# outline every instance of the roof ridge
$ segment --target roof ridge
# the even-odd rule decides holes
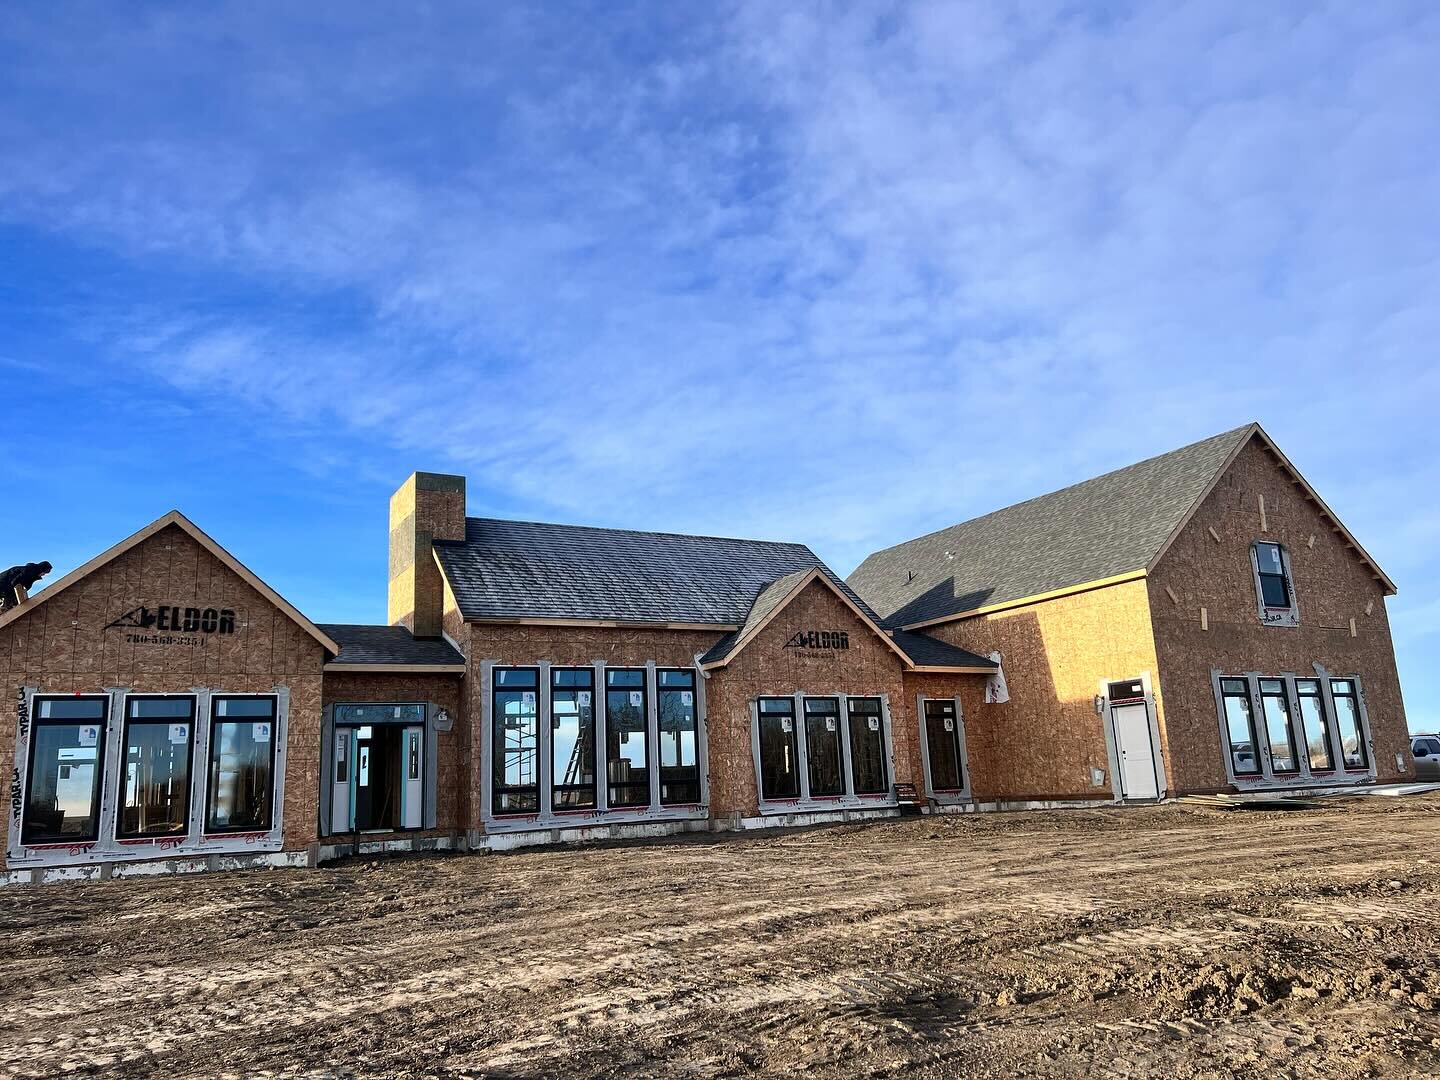
[[[813,551],[806,543],[695,533],[632,529],[560,522],[547,522],[530,520],[466,516],[466,524],[488,522],[509,525],[526,525],[645,537],[666,537],[691,540],[714,540],[755,545],[766,545],[790,549],[804,550],[814,556]],[[456,544],[464,541],[436,540],[435,543]]]
[[[1213,435],[1087,478],[1019,501],[1007,504],[986,512],[948,525],[875,551],[865,557],[861,564],[877,556],[909,546],[964,526],[973,524],[1002,513],[1020,508],[1112,477],[1117,474],[1144,466],[1164,458],[1183,453],[1201,445],[1239,436],[1241,432],[1249,431],[1259,426],[1254,421],[1233,429]]]

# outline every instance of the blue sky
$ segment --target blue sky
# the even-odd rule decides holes
[[[1401,586],[1390,607],[1412,727],[1440,728],[1440,574],[1435,421],[1440,398],[1440,158],[1440,6],[1394,3],[591,4],[9,4],[0,21],[0,376],[5,384],[0,565],[49,557],[60,573],[177,505],[317,620],[383,621],[387,494],[414,468],[467,474],[471,513],[803,540],[844,573],[869,551],[1257,418]]]

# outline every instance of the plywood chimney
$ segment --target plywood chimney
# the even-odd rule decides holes
[[[443,582],[431,548],[434,540],[463,540],[465,536],[465,477],[416,471],[391,496],[390,507],[388,622],[407,626],[416,637],[433,638],[442,634]]]

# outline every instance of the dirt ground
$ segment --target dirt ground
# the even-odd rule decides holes
[[[1181,806],[917,819],[773,834],[709,835],[621,845],[357,862],[313,870],[14,888],[0,892],[0,1068],[24,1077],[88,1071],[140,1075],[727,1075],[811,1071],[824,1075],[1375,1076],[1440,1072],[1440,798],[1354,800],[1312,812],[1225,812]]]

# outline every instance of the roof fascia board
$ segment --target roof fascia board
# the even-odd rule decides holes
[[[915,631],[930,627],[1035,604],[1147,577],[1147,570],[1141,569],[1052,591],[976,608],[915,623],[902,625],[899,629],[906,631]]]
[[[823,573],[821,567],[815,566],[801,578],[756,626],[741,636],[723,659],[703,665],[704,670],[715,670],[726,666],[784,609],[812,582],[819,580],[866,626],[877,636],[897,655],[906,670],[914,669],[914,665],[908,656],[885,630],[872,620]]]
[[[961,674],[994,675],[998,667],[954,666],[932,665],[917,665],[910,669],[916,673]]]
[[[31,599],[0,617],[0,628],[32,610],[169,526],[177,526],[264,597],[281,610],[334,656],[339,654],[340,646],[279,594],[265,583],[207,534],[177,510],[172,510],[44,589]]]

